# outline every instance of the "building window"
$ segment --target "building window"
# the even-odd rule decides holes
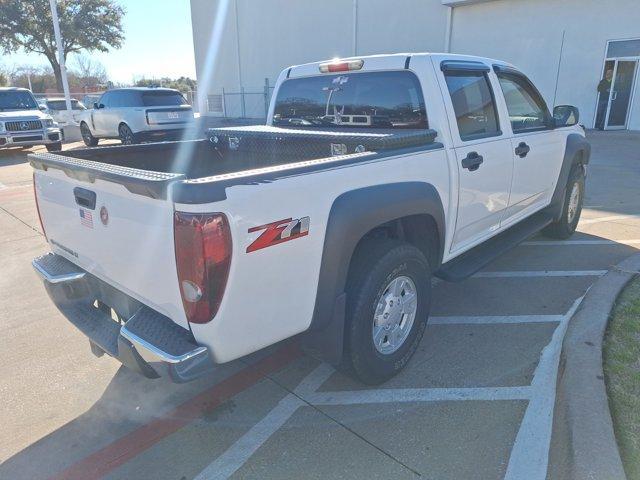
[[[608,43],[607,54],[607,58],[634,57],[640,56],[640,39],[635,39],[633,40],[629,40],[611,41]]]
[[[456,117],[460,138],[464,141],[501,135],[496,107],[490,84],[486,72],[466,71],[446,71],[445,77]]]

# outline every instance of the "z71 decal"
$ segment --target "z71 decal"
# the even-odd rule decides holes
[[[248,233],[252,233],[264,230],[246,249],[246,253],[248,253],[302,237],[308,235],[309,231],[310,217],[304,217],[299,219],[294,219],[290,218],[255,227],[249,228]]]

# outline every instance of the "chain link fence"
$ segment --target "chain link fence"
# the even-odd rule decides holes
[[[104,92],[92,92],[88,93],[80,92],[70,93],[70,97],[77,100],[81,102],[88,108],[92,108],[94,102],[96,102]],[[65,99],[65,94],[61,92],[57,92],[37,93],[34,92],[33,94],[36,100],[41,101],[54,98],[59,99]]]
[[[264,84],[261,89],[259,88],[250,89],[242,87],[237,91],[230,90],[223,88],[219,94],[209,94],[207,98],[207,112],[226,118],[265,119],[268,113],[269,105],[274,88],[268,78],[265,78]]]
[[[266,77],[262,88],[248,88],[242,87],[238,90],[222,89],[220,93],[208,95],[206,105],[207,112],[221,117],[228,118],[264,119],[267,115],[270,101],[275,87]],[[78,100],[88,108],[93,108],[93,104],[98,101],[103,92],[91,92],[89,93],[70,93],[71,98]],[[188,102],[197,114],[199,108],[197,97],[197,90],[182,92]],[[45,93],[33,93],[37,100],[42,101],[48,98],[64,98],[64,93],[58,92],[49,92]]]

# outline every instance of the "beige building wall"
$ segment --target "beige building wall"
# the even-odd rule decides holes
[[[191,8],[197,76],[200,83],[206,68],[205,62],[215,16],[222,4],[228,3],[224,24],[223,42],[206,93],[221,94],[223,87],[226,92],[238,92],[242,86],[248,92],[262,92],[266,77],[273,84],[281,70],[292,65],[336,57],[407,51],[442,51],[444,47],[446,9],[436,0],[209,0],[191,0]],[[258,115],[264,110],[262,98],[258,95],[246,95],[246,113]],[[239,96],[225,95],[227,111],[232,115],[240,113]]]
[[[529,75],[551,105],[555,95],[555,104],[571,104],[577,106],[581,113],[581,122],[590,128],[594,124],[597,98],[596,89],[601,77],[608,40],[631,38],[640,38],[640,0],[496,0],[490,2],[461,6],[454,9],[452,33],[452,52],[481,55],[504,60],[513,63]],[[640,129],[640,92],[636,81],[636,90],[629,119],[630,129]]]
[[[264,112],[264,98],[261,94],[267,77],[272,86],[280,71],[290,65],[343,56],[419,51],[446,51],[446,35],[450,11],[448,6],[452,5],[450,46],[452,52],[481,55],[506,60],[518,66],[532,78],[550,104],[573,104],[580,108],[582,122],[588,127],[593,127],[597,100],[596,87],[601,77],[607,40],[640,37],[640,0],[463,0],[259,0],[191,0],[196,69],[200,84],[210,95],[239,92],[241,88],[257,94],[245,96],[246,115],[261,116]],[[222,22],[222,40],[215,62],[206,62],[214,19],[226,4],[227,8]],[[629,126],[640,130],[640,87],[636,85]],[[225,95],[227,113],[231,116],[241,115],[240,95]]]

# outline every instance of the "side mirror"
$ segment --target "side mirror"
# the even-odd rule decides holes
[[[44,105],[39,105],[39,107],[38,107],[40,111],[45,112],[47,111],[47,107]]]
[[[569,105],[559,105],[554,107],[553,114],[555,125],[557,127],[567,127],[576,125],[579,121],[579,111],[577,107]]]
[[[104,108],[104,105],[96,102],[93,103],[93,108],[95,109],[99,109]]]

